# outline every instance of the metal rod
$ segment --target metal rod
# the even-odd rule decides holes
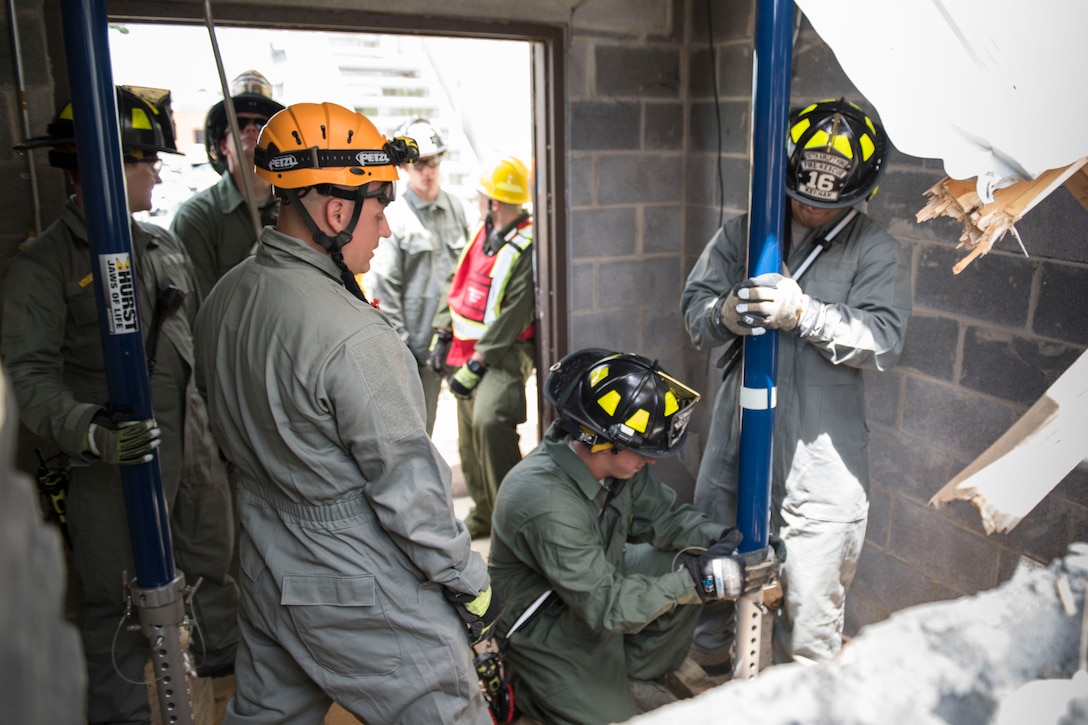
[[[210,0],[204,0],[204,17],[206,26],[208,30],[224,99],[224,108],[226,115],[237,157],[244,161],[246,158],[243,147],[236,112],[226,77],[225,72],[216,35]],[[255,235],[258,238],[262,229],[259,211],[257,206],[250,176],[250,171],[247,167],[241,171],[243,189]],[[230,173],[229,164],[226,173]]]

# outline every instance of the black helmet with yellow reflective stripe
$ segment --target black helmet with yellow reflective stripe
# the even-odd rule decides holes
[[[886,165],[888,146],[884,129],[858,106],[843,99],[828,99],[794,111],[790,117],[787,149],[786,193],[792,198],[810,206],[822,208],[842,208],[873,198]]]
[[[116,86],[116,98],[122,153],[127,160],[140,160],[154,157],[161,152],[178,154],[169,90],[137,86]],[[49,147],[49,164],[57,168],[73,170],[78,168],[76,149],[74,117],[71,99],[67,100],[60,108],[48,126],[46,135],[29,139],[13,148],[17,150]]]
[[[666,373],[656,362],[635,354],[619,353],[597,348],[588,348],[568,355],[551,367],[544,385],[544,398],[557,409],[567,431],[590,447],[594,452],[614,447],[629,449],[647,457],[658,458],[676,453],[684,441],[694,405],[701,398],[698,393]]]

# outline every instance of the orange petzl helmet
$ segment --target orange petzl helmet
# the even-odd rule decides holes
[[[275,114],[261,131],[254,156],[258,176],[281,189],[300,189],[323,184],[346,186],[360,186],[373,182],[395,182],[398,178],[398,165],[418,158],[418,147],[413,139],[399,138],[389,141],[365,115],[332,103],[296,103]]]

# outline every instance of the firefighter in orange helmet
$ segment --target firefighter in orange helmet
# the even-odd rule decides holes
[[[259,173],[272,184],[282,203],[277,225],[262,230],[258,252],[229,271],[208,296],[197,320],[198,365],[203,368],[214,432],[227,457],[238,470],[242,607],[235,690],[223,722],[319,722],[334,701],[365,723],[490,723],[464,635],[467,622],[471,641],[486,637],[498,610],[482,557],[471,550],[469,536],[453,514],[450,471],[425,430],[423,393],[413,356],[385,315],[368,303],[354,276],[366,272],[379,239],[390,234],[384,214],[395,193],[396,167],[419,153],[411,139],[386,139],[364,115],[331,103],[301,103],[277,113],[262,130],[255,157]]]

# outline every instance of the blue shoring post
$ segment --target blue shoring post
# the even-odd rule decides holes
[[[794,4],[791,0],[759,0],[757,6],[752,126],[751,181],[749,216],[748,276],[781,272],[785,201],[786,139],[790,93],[792,20]],[[774,419],[776,402],[778,331],[768,331],[765,335],[745,337],[743,356],[743,387],[741,393],[741,422],[737,526],[745,537],[739,550],[746,552],[766,548],[768,544]]]
[[[137,285],[125,188],[115,94],[108,43],[108,21],[104,0],[62,0],[62,20],[70,81],[83,202],[95,284],[111,405],[114,409],[130,411],[140,420],[154,418],[138,306]],[[166,586],[175,579],[169,523],[157,451],[151,463],[120,467],[138,586],[148,590]]]

